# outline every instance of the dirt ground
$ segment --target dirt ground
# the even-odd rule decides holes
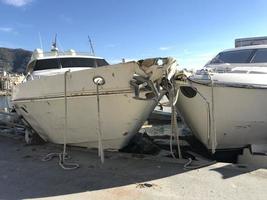
[[[80,163],[80,168],[73,170],[63,170],[58,164],[58,159],[54,158],[53,160],[43,163],[42,158],[49,153],[54,152],[60,152],[63,148],[58,145],[47,144],[32,146],[26,146],[21,137],[9,136],[0,134],[0,199],[35,199],[39,198],[46,199],[107,199],[111,200],[120,199],[215,199],[243,199],[258,199],[267,200],[267,169],[261,169],[250,167],[240,167],[227,163],[218,163],[198,169],[192,170],[184,170],[185,161],[175,162],[170,162],[157,159],[147,159],[141,156],[136,157],[129,154],[125,155],[121,153],[113,152],[106,153],[105,164],[101,163],[96,151],[76,148],[69,148],[72,162]]]

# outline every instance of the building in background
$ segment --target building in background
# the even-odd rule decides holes
[[[24,78],[24,76],[23,74],[9,73],[4,70],[1,70],[0,68],[0,95],[10,95],[13,87],[14,86],[22,82]]]

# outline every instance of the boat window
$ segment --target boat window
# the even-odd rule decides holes
[[[33,69],[34,70],[42,70],[49,69],[60,68],[60,64],[59,59],[46,59],[44,60],[37,60]]]
[[[90,67],[94,68],[96,67],[108,65],[108,64],[104,59],[86,58],[51,58],[53,59],[49,59],[37,60],[35,65],[34,67],[34,71],[40,70],[53,69],[63,68],[76,67]]]
[[[239,50],[223,52],[219,53],[216,57],[211,60],[210,64],[228,63],[249,63],[250,60],[253,52],[256,50],[252,49],[247,49],[245,50]]]
[[[108,64],[104,59],[100,59],[84,58],[64,58],[60,59],[63,68],[72,67],[96,67],[108,65]]]
[[[258,49],[255,53],[255,54],[251,62],[252,63],[266,63],[267,61],[267,49]]]

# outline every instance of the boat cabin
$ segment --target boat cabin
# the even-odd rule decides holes
[[[100,57],[93,56],[89,54],[85,53],[78,53],[73,50],[70,50],[66,52],[53,51],[49,52],[44,52],[40,49],[36,49],[33,53],[33,54],[27,68],[27,72],[29,73],[37,71],[50,70],[56,70],[66,68],[94,68],[109,65],[107,61],[104,59]]]

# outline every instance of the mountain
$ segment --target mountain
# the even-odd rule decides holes
[[[26,69],[27,64],[29,61],[32,54],[32,52],[27,50],[21,49],[13,49],[0,47],[0,70],[5,70],[9,72],[18,73],[24,73]]]

